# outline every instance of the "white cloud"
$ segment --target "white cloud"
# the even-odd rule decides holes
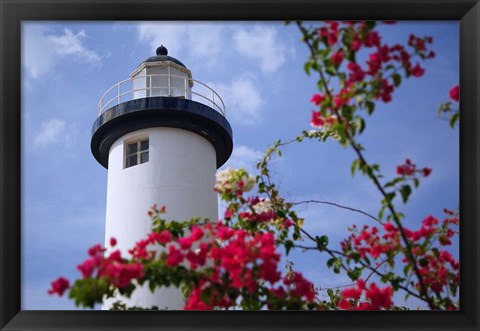
[[[66,122],[62,120],[56,119],[52,119],[42,123],[40,130],[34,139],[34,148],[44,148],[52,144],[56,144],[60,143],[68,148],[72,143],[72,141],[76,132],[75,127],[67,128]]]
[[[221,25],[216,25],[200,23],[188,23],[190,24],[170,22],[166,23],[158,22],[144,22],[137,25],[137,31],[140,41],[147,43],[153,52],[162,44],[168,49],[170,55],[179,59],[185,59],[190,62],[201,61],[209,65],[215,64],[222,46],[221,39],[223,29]]]
[[[242,54],[252,59],[260,61],[261,70],[265,73],[275,73],[285,61],[286,53],[286,48],[284,44],[280,42],[277,36],[277,32],[273,27],[261,26],[257,25],[248,30],[243,29],[239,30],[234,34],[233,38],[235,42],[235,48]]]
[[[227,162],[222,168],[243,168],[253,174],[255,170],[257,164],[262,158],[264,153],[244,145],[234,146],[232,154],[230,158]]]
[[[253,76],[248,75],[244,75],[234,80],[229,84],[217,84],[213,83],[207,84],[210,86],[220,94],[226,103],[227,113],[227,118],[232,119],[242,124],[249,125],[253,125],[258,124],[261,119],[262,105],[263,107],[264,101],[261,95],[261,85],[257,83]]]
[[[83,40],[86,36],[85,30],[80,30],[76,35],[69,29],[64,29],[64,34],[55,36],[56,35],[50,35],[48,38],[52,41],[55,46],[56,53],[62,56],[74,56],[88,63],[93,65],[97,65],[101,63],[101,59],[99,55],[93,51],[86,48],[83,44]]]
[[[22,38],[22,62],[28,76],[34,78],[38,78],[51,72],[59,62],[66,56],[71,56],[89,64],[96,66],[101,64],[101,57],[95,52],[89,49],[84,45],[83,40],[86,36],[86,32],[82,30],[75,34],[71,29],[64,29],[63,34],[55,34],[49,29],[47,25],[31,25],[29,24],[24,26]]]

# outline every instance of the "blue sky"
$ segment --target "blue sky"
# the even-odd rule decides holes
[[[193,78],[212,86],[223,97],[234,136],[233,156],[224,167],[243,167],[253,171],[256,163],[268,146],[278,139],[290,139],[303,130],[308,130],[312,106],[309,101],[315,91],[316,77],[307,77],[302,67],[308,56],[306,46],[300,42],[300,32],[293,26],[284,26],[282,22],[161,22],[23,22],[22,30],[22,309],[75,309],[73,303],[47,294],[50,282],[60,275],[73,279],[80,275],[75,266],[85,258],[88,247],[104,240],[107,170],[96,162],[90,151],[91,127],[96,118],[98,100],[108,88],[124,79],[162,44],[191,70]],[[379,103],[359,141],[366,147],[366,159],[380,164],[386,178],[394,176],[396,166],[409,157],[416,165],[433,167],[433,172],[413,194],[408,205],[399,205],[410,227],[417,227],[424,217],[431,214],[441,217],[442,208],[456,209],[459,203],[459,144],[458,129],[450,130],[447,122],[436,117],[437,104],[447,101],[449,89],[459,81],[458,22],[402,22],[395,25],[384,25],[379,30],[390,44],[397,42],[405,43],[410,33],[433,36],[436,58],[425,63],[426,73],[423,78],[407,80],[394,95],[394,101],[388,104]],[[283,157],[271,164],[282,194],[294,201],[313,199],[326,200],[360,209],[376,215],[379,208],[379,195],[369,181],[359,175],[351,177],[350,166],[355,154],[332,141],[322,144],[306,142],[287,146]],[[328,235],[333,246],[346,236],[346,228],[353,223],[373,225],[369,219],[357,214],[326,205],[299,206],[299,214],[306,219],[306,228],[314,234]],[[318,286],[325,287],[347,284],[347,279],[326,269],[323,256],[312,253],[296,253],[291,257],[296,267]]]

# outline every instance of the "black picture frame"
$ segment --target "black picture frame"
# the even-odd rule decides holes
[[[480,133],[480,5],[477,0],[358,0],[327,0],[323,1],[293,0],[252,1],[248,0],[172,0],[164,1],[142,0],[62,0],[0,0],[0,22],[1,26],[0,55],[0,187],[0,326],[1,330],[198,330],[331,330],[339,329],[372,330],[479,330],[480,304],[480,253],[479,209]],[[22,20],[167,20],[315,20],[330,19],[393,20],[458,20],[460,24],[460,82],[462,94],[460,105],[462,116],[460,123],[460,208],[463,222],[460,233],[461,283],[460,291],[461,303],[460,311],[450,312],[420,311],[390,312],[354,312],[350,311],[322,312],[299,311],[291,312],[266,311],[258,312],[224,311],[220,312],[144,311],[115,312],[111,311],[21,311],[21,287],[21,173],[20,133],[21,128],[20,53],[20,25]]]

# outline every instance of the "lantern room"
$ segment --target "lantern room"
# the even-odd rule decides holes
[[[191,89],[193,85],[191,71],[187,69],[185,65],[174,57],[168,56],[168,50],[162,45],[156,49],[156,56],[150,57],[146,60],[130,75],[133,91],[133,99],[148,97],[175,97],[191,99]]]

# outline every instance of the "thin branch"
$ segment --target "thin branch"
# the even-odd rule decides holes
[[[372,219],[380,224],[383,224],[379,219],[372,215],[368,213],[361,210],[346,206],[331,202],[327,201],[319,200],[307,200],[303,201],[297,202],[292,202],[292,205],[308,204],[313,203],[325,204],[348,210],[362,214]]]

